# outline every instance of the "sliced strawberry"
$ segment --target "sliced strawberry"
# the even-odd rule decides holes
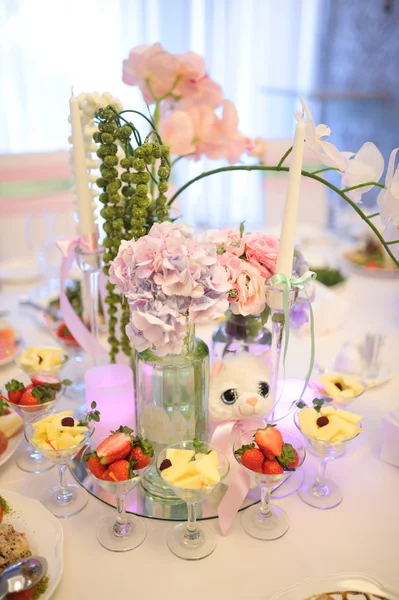
[[[279,475],[285,472],[283,468],[277,461],[278,460],[265,460],[263,464],[263,473],[267,475]]]
[[[281,433],[277,430],[275,426],[269,424],[263,429],[258,429],[255,435],[255,441],[267,459],[272,460],[277,456],[281,454],[283,443],[283,439]]]
[[[134,476],[129,461],[125,460],[118,460],[110,465],[102,475],[102,479],[108,481],[124,481],[130,479]]]
[[[32,375],[31,380],[34,385],[34,386],[47,385],[52,387],[55,389],[60,389],[61,387],[61,382],[59,378],[53,376],[39,375]]]
[[[126,433],[115,433],[104,440],[96,449],[97,455],[100,459],[101,464],[110,464],[116,461],[126,458],[130,452],[132,447],[132,437]]]
[[[27,590],[20,591],[9,594],[6,596],[7,600],[29,600],[32,598],[36,591],[38,584]]]
[[[25,387],[23,383],[14,379],[6,383],[5,387],[8,393],[8,397],[9,401],[15,404],[19,403],[23,394]]]
[[[95,452],[94,452],[90,454],[88,458],[87,463],[88,468],[93,475],[98,479],[102,479],[103,475],[107,469],[107,466],[102,464],[101,463]]]
[[[245,467],[255,472],[262,473],[262,469],[263,465],[265,459],[263,454],[259,448],[255,448],[255,444],[251,444],[243,446],[234,453],[240,457],[241,464]]]

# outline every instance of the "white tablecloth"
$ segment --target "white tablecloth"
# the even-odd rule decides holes
[[[329,575],[347,571],[361,572],[380,579],[399,589],[398,551],[399,547],[399,469],[380,461],[381,433],[381,419],[389,411],[399,406],[399,382],[396,369],[393,380],[383,386],[367,392],[352,405],[354,410],[364,415],[364,431],[349,455],[328,465],[329,474],[343,487],[344,501],[334,510],[320,511],[304,504],[296,495],[277,501],[289,515],[290,529],[283,538],[269,542],[256,541],[243,532],[239,516],[227,537],[220,536],[216,519],[208,522],[218,535],[218,546],[211,556],[199,562],[185,562],[172,555],[166,545],[165,536],[172,523],[146,519],[148,537],[139,548],[124,554],[112,553],[101,547],[96,538],[96,526],[99,519],[114,510],[91,497],[87,506],[79,515],[61,521],[65,536],[64,556],[65,568],[61,583],[54,595],[54,600],[106,600],[127,597],[170,600],[191,599],[267,600],[271,594],[307,577]],[[332,360],[347,337],[362,336],[366,329],[384,331],[388,334],[385,352],[397,366],[399,331],[399,280],[374,279],[351,276],[344,294],[350,312],[342,325],[333,334],[317,339],[317,361],[322,364]],[[28,343],[45,343],[51,340],[33,315],[18,308],[17,300],[26,289],[8,288],[0,293],[0,310],[11,310],[10,318]],[[36,498],[57,479],[55,470],[41,475],[24,474],[11,460],[0,469],[0,485]],[[290,377],[304,377],[308,362],[309,338],[292,335],[286,371]],[[0,369],[1,383],[17,373],[11,365]],[[305,472],[315,472],[316,460],[309,454],[304,467]]]

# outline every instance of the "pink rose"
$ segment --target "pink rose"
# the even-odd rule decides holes
[[[244,316],[260,314],[264,310],[266,301],[265,298],[265,281],[258,268],[245,261],[242,261],[242,271],[236,282],[239,288],[239,298],[237,302],[231,304],[231,309],[234,314],[240,314]]]
[[[276,237],[264,234],[251,234],[246,237],[246,256],[249,263],[257,267],[260,271],[263,277],[267,279],[274,275],[275,271],[278,253],[278,240]]]
[[[234,284],[237,280],[242,270],[242,260],[237,257],[236,255],[226,251],[223,255],[219,255],[218,260],[220,265],[226,269],[228,276],[228,280],[230,284]]]

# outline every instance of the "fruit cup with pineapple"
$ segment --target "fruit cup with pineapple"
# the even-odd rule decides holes
[[[316,508],[323,509],[329,509],[338,506],[342,500],[342,493],[340,487],[333,481],[324,477],[328,461],[339,458],[345,454],[349,442],[355,439],[362,432],[361,421],[361,416],[351,412],[325,404],[323,399],[315,399],[311,408],[300,403],[300,409],[294,417],[295,424],[307,441],[310,452],[318,458],[318,472],[316,478],[307,479],[297,493],[303,501]]]
[[[10,403],[18,414],[23,418],[26,423],[32,420],[34,416],[53,410],[57,401],[64,393],[65,387],[71,385],[71,380],[62,380],[54,376],[33,374],[30,379],[26,375],[22,375],[21,378],[11,380],[6,383],[3,390],[3,398]],[[34,473],[41,473],[46,471],[53,467],[54,463],[31,446],[18,454],[16,461],[19,468],[27,472]]]
[[[167,542],[171,551],[180,558],[187,560],[196,560],[204,558],[213,552],[216,546],[217,540],[213,530],[205,524],[196,522],[196,506],[204,500],[220,483],[227,475],[229,471],[229,461],[220,451],[206,443],[194,439],[190,441],[184,441],[166,448],[159,453],[157,460],[157,468],[161,477],[177,496],[185,501],[187,505],[188,521],[177,525],[170,530],[167,536]]]
[[[123,552],[131,550],[139,546],[144,540],[146,536],[146,527],[143,521],[135,517],[126,515],[126,496],[139,482],[153,460],[154,452],[152,443],[138,435],[136,436],[128,426],[120,426],[117,431],[111,431],[109,436],[100,443],[95,450],[85,452],[82,458],[82,463],[86,472],[107,492],[115,496],[117,515],[116,521],[106,516],[100,522],[97,528],[97,538],[101,545],[110,551]]]
[[[66,470],[68,465],[84,446],[88,445],[95,429],[95,423],[100,420],[100,415],[96,408],[95,402],[93,402],[91,411],[87,413],[69,410],[63,411],[53,411],[47,414],[37,417],[25,426],[25,435],[27,440],[42,454],[52,462],[57,465],[59,473],[59,485],[47,491],[45,495],[41,500],[42,504],[54,515],[61,518],[69,517],[79,512],[86,506],[88,499],[88,494],[80,485],[66,483]]]
[[[288,517],[284,510],[277,506],[269,504],[272,488],[283,483],[293,471],[302,465],[306,455],[306,451],[300,439],[291,433],[269,424],[263,429],[245,431],[236,439],[233,450],[235,458],[253,482],[261,488],[261,501],[259,506],[255,505],[246,509],[242,514],[242,524],[245,531],[251,536],[260,540],[272,540],[282,537],[290,527]]]

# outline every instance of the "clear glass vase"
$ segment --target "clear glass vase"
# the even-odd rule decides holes
[[[183,351],[179,354],[170,354],[162,358],[150,349],[135,353],[135,394],[137,431],[152,442],[157,453],[167,446],[186,440],[196,438],[203,441],[208,440],[208,410],[209,366],[209,351],[207,345],[201,340],[195,337],[194,325],[188,325]],[[157,474],[156,466],[148,470],[141,483],[145,489],[153,495],[168,498],[177,498],[174,493]]]
[[[226,320],[220,324],[214,332],[212,338],[212,360],[221,360],[227,356],[235,355],[244,352],[249,352],[256,356],[262,355],[271,348],[272,338],[271,332],[264,323],[264,315],[247,315],[249,316],[236,315],[229,311],[226,315]]]

